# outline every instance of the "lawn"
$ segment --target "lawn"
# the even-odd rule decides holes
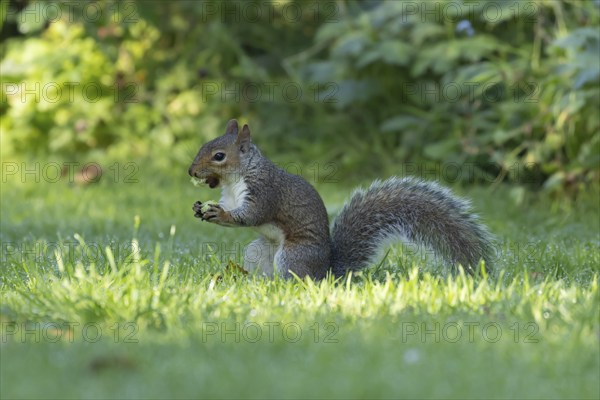
[[[83,185],[19,175],[3,176],[1,199],[2,267],[0,271],[1,373],[1,398],[232,398],[590,398],[600,398],[600,342],[598,276],[600,267],[598,189],[590,189],[574,200],[556,199],[542,192],[519,192],[502,185],[454,187],[459,194],[469,198],[497,238],[496,272],[487,276],[452,275],[439,270],[429,252],[406,245],[394,246],[378,264],[361,273],[336,281],[269,280],[244,274],[237,268],[243,248],[255,236],[251,231],[222,228],[195,220],[191,208],[194,201],[219,198],[217,193],[191,186],[184,166],[170,175],[140,166],[134,180],[106,173],[98,183]],[[315,182],[333,217],[355,184],[340,176],[337,183]]]

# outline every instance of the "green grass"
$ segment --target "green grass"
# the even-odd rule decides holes
[[[218,198],[218,193],[196,190],[185,176],[165,176],[142,168],[138,183],[112,182],[108,179],[85,187],[10,179],[2,185],[2,250],[0,323],[2,327],[0,398],[191,398],[195,397],[318,398],[599,398],[600,350],[598,275],[600,265],[598,191],[594,189],[575,202],[559,201],[528,192],[522,202],[514,203],[509,187],[456,189],[470,198],[498,239],[497,275],[487,278],[450,275],[438,270],[434,261],[408,246],[395,246],[378,266],[337,282],[268,280],[225,269],[228,259],[239,263],[242,249],[254,236],[251,231],[222,228],[194,220],[191,206],[196,199]],[[350,184],[318,184],[333,215],[352,189]]]

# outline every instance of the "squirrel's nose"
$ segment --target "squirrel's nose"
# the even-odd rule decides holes
[[[190,167],[188,171],[189,175],[192,177],[194,177],[193,172],[193,167]]]

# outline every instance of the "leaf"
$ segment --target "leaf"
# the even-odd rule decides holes
[[[327,23],[323,25],[317,32],[315,36],[315,42],[324,42],[333,39],[338,38],[343,35],[347,32],[349,28],[349,24],[345,21],[341,21],[337,23]]]
[[[478,35],[473,37],[453,41],[457,48],[458,57],[463,60],[470,61],[477,61],[492,53],[502,49],[502,45],[499,40],[492,36],[486,35]]]
[[[500,72],[497,66],[490,62],[480,62],[474,64],[462,66],[458,68],[456,73],[450,80],[454,82],[485,83],[497,79]]]
[[[319,83],[330,82],[336,80],[336,63],[329,61],[323,61],[321,62],[314,62],[310,64],[305,67],[303,73],[307,76],[307,80],[311,82]]]
[[[362,32],[355,32],[350,34],[343,37],[337,42],[332,51],[332,55],[339,57],[356,56],[360,54],[368,43],[367,39]]]
[[[448,52],[448,43],[444,42],[425,48],[418,52],[415,62],[412,67],[411,74],[414,78],[423,75],[429,68],[435,72],[446,73],[454,64],[453,60],[456,56],[451,56]]]
[[[434,160],[442,160],[447,159],[449,155],[456,153],[458,143],[456,139],[449,139],[434,143],[426,146],[424,150],[424,154],[428,157]]]
[[[356,65],[358,68],[362,68],[376,61],[382,61],[387,64],[396,65],[407,65],[412,59],[414,52],[412,46],[406,44],[395,40],[388,40],[374,46],[375,47],[361,54],[358,59]]]
[[[414,116],[408,115],[401,115],[388,119],[381,124],[380,129],[382,132],[401,131],[411,127],[421,125],[427,123],[419,118]]]
[[[360,69],[372,63],[381,59],[381,53],[378,48],[377,48],[370,50],[362,54],[361,54],[356,63],[356,67]]]
[[[379,52],[381,55],[381,57],[386,63],[396,65],[406,65],[412,60],[413,52],[413,48],[409,45],[406,44],[399,41],[387,41],[379,45]]]
[[[18,19],[17,17],[19,31],[23,34],[33,33],[42,29],[46,23],[46,19],[47,15],[43,10],[44,5],[40,3],[36,2],[32,2],[20,12]]]
[[[575,81],[575,89],[579,89],[585,85],[586,83],[591,82],[597,81],[600,75],[600,71],[597,69],[589,69],[583,71],[576,76]]]
[[[584,28],[580,28],[573,31],[567,35],[557,39],[550,46],[555,46],[564,49],[575,49],[580,48],[585,45],[589,41],[600,41],[600,31],[595,28],[588,27]]]
[[[428,39],[440,36],[443,36],[445,32],[443,27],[437,24],[424,22],[416,24],[412,32],[412,39],[415,45],[416,46],[420,46]]]
[[[500,145],[509,140],[513,137],[513,133],[512,135],[511,132],[505,130],[499,129],[497,129],[493,134],[493,140],[496,145]]]
[[[339,101],[335,103],[336,107],[340,109],[344,108],[349,105],[356,102],[362,102],[368,100],[371,96],[379,91],[377,84],[373,81],[368,81],[347,80],[339,82],[336,97]]]
[[[566,178],[566,176],[565,172],[560,171],[555,173],[548,178],[543,185],[545,189],[550,190],[558,188],[562,185]]]

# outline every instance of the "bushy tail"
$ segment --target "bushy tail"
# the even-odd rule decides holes
[[[491,236],[486,228],[478,221],[478,217],[470,212],[470,203],[453,195],[449,190],[432,183],[413,178],[394,178],[382,182],[376,181],[366,190],[360,189],[356,191],[333,222],[332,235],[333,244],[332,265],[334,274],[338,276],[349,270],[358,270],[375,261],[381,247],[391,240],[406,240],[420,246],[428,246],[452,264],[461,264],[468,271],[477,266],[480,259],[485,259],[488,266],[492,248]]]

